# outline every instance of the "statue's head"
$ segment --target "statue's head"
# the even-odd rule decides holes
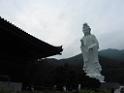
[[[84,34],[85,35],[91,34],[90,33],[91,29],[89,25],[86,23],[84,23],[83,26],[82,30]]]

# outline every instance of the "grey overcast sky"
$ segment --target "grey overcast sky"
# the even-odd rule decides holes
[[[59,58],[67,58],[76,55],[80,53],[80,39],[81,39],[83,35],[82,30],[82,25],[85,21],[86,22],[90,25],[92,29],[92,33],[95,34],[98,39],[100,46],[100,50],[103,49],[111,48],[118,49],[124,49],[124,0],[0,0],[0,16],[6,19],[22,29],[28,33],[38,38],[55,46],[63,45],[64,50],[61,55],[56,56],[52,56],[52,57]]]

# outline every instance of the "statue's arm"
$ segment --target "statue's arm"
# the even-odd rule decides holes
[[[89,49],[93,49],[95,47],[99,48],[99,44],[98,41],[94,35],[92,35],[92,44],[87,48]]]
[[[81,44],[80,48],[83,53],[84,46],[84,43],[82,38],[81,41],[80,39]]]

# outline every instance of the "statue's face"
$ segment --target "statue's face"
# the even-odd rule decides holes
[[[85,26],[83,26],[83,31],[84,35],[86,35],[90,34],[90,30],[89,27]]]

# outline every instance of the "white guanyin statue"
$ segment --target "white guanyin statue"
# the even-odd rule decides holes
[[[102,69],[100,63],[99,65],[98,52],[99,45],[98,41],[94,35],[90,33],[91,29],[87,23],[84,23],[83,26],[82,30],[84,34],[83,38],[81,40],[81,51],[83,56],[84,66],[83,64],[83,69],[87,76],[89,76],[89,77],[98,79],[101,83],[104,83],[104,77],[101,73]]]

